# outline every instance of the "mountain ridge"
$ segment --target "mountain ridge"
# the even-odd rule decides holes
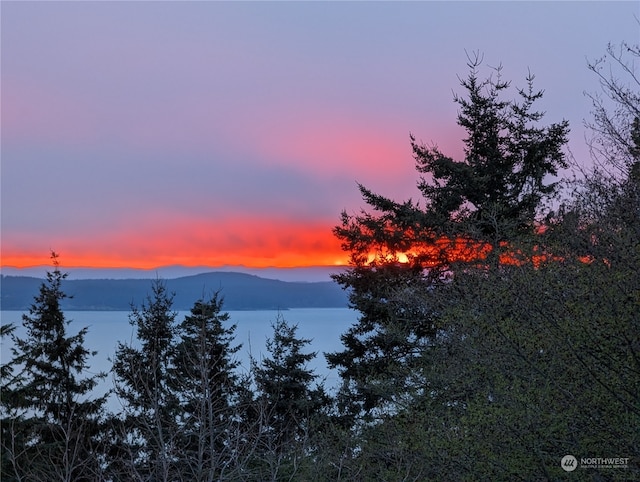
[[[166,284],[168,291],[174,294],[174,309],[181,311],[190,309],[197,300],[207,297],[218,291],[224,299],[224,310],[244,310],[306,308],[331,308],[348,306],[347,293],[333,281],[286,281],[264,278],[252,274],[235,272],[212,271],[204,273],[167,279],[161,278]],[[62,287],[70,297],[63,300],[62,309],[70,311],[108,310],[121,311],[129,310],[133,306],[141,306],[151,292],[152,283],[155,278],[104,279],[65,279]],[[38,277],[5,275],[0,276],[1,310],[26,310],[30,307],[43,279]]]

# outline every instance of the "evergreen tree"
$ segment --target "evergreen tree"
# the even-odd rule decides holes
[[[379,259],[355,266],[349,274],[359,307],[369,307],[359,324],[342,339],[352,342],[343,353],[333,355],[349,386],[345,394],[362,398],[371,391],[378,398],[370,405],[377,418],[356,418],[353,456],[346,460],[344,472],[357,473],[361,480],[555,480],[564,477],[559,458],[569,453],[581,458],[606,450],[628,456],[628,469],[583,471],[575,476],[587,480],[629,480],[638,477],[640,405],[640,250],[640,192],[635,170],[640,146],[636,117],[638,93],[625,88],[621,80],[607,79],[608,92],[624,93],[612,111],[598,110],[601,142],[607,149],[599,167],[582,182],[558,212],[549,214],[538,232],[521,222],[523,216],[500,218],[506,210],[493,208],[495,224],[482,222],[490,218],[477,209],[450,211],[441,208],[442,234],[464,236],[496,248],[509,248],[493,258],[477,255],[468,262],[451,263],[451,258],[412,259],[408,266]],[[410,210],[399,210],[388,219],[405,219],[410,227]],[[421,282],[422,269],[433,266],[436,275]],[[432,326],[432,334],[419,338],[416,327]],[[394,364],[393,353],[409,357]],[[410,229],[407,247],[416,238]],[[373,215],[368,226],[377,226]]]
[[[233,346],[235,325],[224,327],[230,316],[222,311],[223,300],[216,291],[208,300],[198,300],[179,326],[180,338],[175,350],[174,366],[171,375],[175,390],[179,397],[182,423],[180,441],[181,472],[188,480],[207,481],[222,480],[237,471],[242,459],[243,439],[237,434],[240,426],[238,401],[241,390],[239,377],[236,372],[239,363],[233,358],[241,345]]]
[[[0,440],[2,444],[0,472],[6,476],[14,474],[17,456],[25,449],[26,443],[21,430],[18,430],[18,424],[21,420],[19,406],[23,405],[20,396],[20,387],[24,380],[16,364],[16,360],[12,359],[0,366]],[[4,346],[6,338],[11,338],[16,328],[15,324],[11,323],[0,326],[0,336]],[[19,480],[19,476],[15,473],[15,478]]]
[[[173,296],[167,292],[165,283],[158,279],[152,283],[152,292],[140,309],[134,306],[129,317],[131,323],[136,329],[136,342],[130,344],[118,343],[113,364],[115,391],[123,406],[123,416],[111,429],[114,442],[111,448],[111,469],[117,478],[141,478],[145,480],[164,481],[172,480],[178,455],[178,426],[177,419],[178,401],[170,380],[175,353],[176,333],[175,319],[178,314],[172,310]]]
[[[304,353],[303,350],[312,340],[296,337],[297,325],[289,325],[280,313],[273,325],[273,337],[267,340],[266,346],[270,356],[262,359],[260,363],[253,361],[252,368],[254,379],[257,386],[257,402],[261,416],[262,435],[258,453],[261,460],[268,468],[268,473],[263,474],[263,479],[279,480],[293,477],[300,460],[311,447],[314,429],[320,425],[321,418],[329,403],[329,399],[321,385],[312,385],[319,378],[306,365],[317,356],[315,352]]]
[[[13,335],[13,359],[10,365],[3,367],[2,402],[2,480],[33,480],[84,481],[101,479],[100,420],[106,397],[91,398],[91,392],[106,374],[99,374],[83,378],[89,367],[88,358],[96,354],[83,346],[87,328],[81,329],[75,336],[68,333],[68,322],[61,308],[61,301],[67,297],[62,288],[63,280],[68,276],[60,271],[57,253],[51,252],[54,270],[49,273],[28,313],[23,315],[24,337]]]
[[[457,123],[466,130],[464,159],[458,161],[446,156],[438,148],[419,144],[411,137],[417,171],[422,175],[417,185],[423,196],[422,203],[413,201],[397,202],[359,186],[364,199],[371,209],[356,215],[342,214],[342,224],[333,230],[351,256],[351,268],[333,278],[350,291],[350,305],[362,313],[360,321],[341,337],[346,350],[326,355],[330,364],[340,369],[347,389],[358,402],[352,409],[369,411],[377,406],[386,410],[398,403],[399,397],[414,384],[422,348],[431,344],[440,326],[438,313],[429,306],[407,302],[411,294],[435,289],[469,262],[497,266],[505,254],[514,251],[516,242],[534,235],[541,208],[557,192],[557,185],[549,182],[549,177],[567,165],[561,148],[567,142],[568,126],[566,121],[545,127],[539,125],[544,115],[533,108],[543,94],[533,88],[533,75],[527,76],[527,88],[518,90],[519,100],[502,100],[510,85],[502,80],[499,68],[483,82],[479,77],[480,58],[476,56],[469,61],[470,74],[460,82],[468,97],[455,96],[454,100],[461,107]]]
[[[319,377],[306,365],[317,356],[317,352],[304,353],[302,349],[313,340],[297,337],[297,325],[289,325],[280,313],[272,325],[273,337],[267,340],[266,346],[270,356],[261,360],[260,364],[254,361],[253,371],[259,398],[266,403],[270,429],[274,434],[278,446],[285,446],[303,435],[308,429],[309,420],[327,405],[328,399],[321,385],[312,385]]]

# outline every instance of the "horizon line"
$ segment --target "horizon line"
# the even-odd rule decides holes
[[[151,271],[159,269],[174,268],[194,269],[203,268],[209,269],[228,268],[257,269],[257,270],[268,269],[304,269],[321,268],[348,267],[348,264],[340,263],[332,264],[297,265],[283,266],[272,265],[264,266],[253,266],[240,264],[234,265],[230,264],[218,265],[196,265],[174,264],[160,265],[147,268],[146,267],[126,266],[93,266],[85,265],[59,266],[63,269],[90,269],[97,270],[101,269],[110,270],[124,270],[122,269],[145,271]],[[49,264],[38,264],[21,266],[6,264],[8,265],[0,265],[0,269],[20,269],[49,268],[53,266]]]

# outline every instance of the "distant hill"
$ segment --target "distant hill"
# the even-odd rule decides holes
[[[69,275],[69,279],[154,279],[158,276],[165,279],[170,279],[212,272],[230,272],[250,274],[269,279],[275,279],[283,281],[331,281],[330,275],[344,270],[345,266],[315,266],[280,268],[276,267],[254,268],[242,266],[232,266],[208,267],[204,266],[194,267],[187,267],[179,265],[164,266],[148,269],[126,268],[98,268],[62,267],[61,270]],[[11,266],[0,266],[0,275],[13,276],[28,276],[38,278],[44,278],[51,269],[51,265],[43,265],[23,268],[19,268]]]
[[[319,282],[289,282],[263,278],[250,274],[230,272],[211,272],[165,280],[169,291],[175,293],[174,310],[189,310],[198,299],[206,297],[219,290],[224,298],[224,310],[243,310],[347,307],[347,293],[338,285],[331,281]],[[152,278],[142,279],[69,279],[64,281],[63,290],[73,298],[65,299],[62,306],[64,310],[76,311],[99,310],[129,310],[132,303],[139,307],[151,291]],[[35,277],[2,275],[0,278],[1,310],[27,310],[32,303],[43,280]]]

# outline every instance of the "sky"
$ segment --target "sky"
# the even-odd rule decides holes
[[[354,214],[364,207],[356,183],[398,200],[418,197],[409,134],[460,159],[463,133],[456,123],[455,93],[464,94],[458,80],[468,74],[467,54],[478,51],[484,56],[483,77],[499,64],[514,88],[523,87],[529,70],[536,75],[535,86],[546,91],[539,107],[546,112],[545,124],[569,119],[571,130],[569,149],[579,164],[589,164],[583,123],[590,118],[590,103],[584,92],[598,92],[598,81],[586,65],[604,54],[608,43],[639,42],[640,2],[153,2],[20,2],[0,1],[1,41],[0,253],[2,266],[22,267],[48,264],[51,249],[59,253],[62,266],[154,268],[164,265],[282,267],[344,264],[349,258],[331,232],[343,210]]]

